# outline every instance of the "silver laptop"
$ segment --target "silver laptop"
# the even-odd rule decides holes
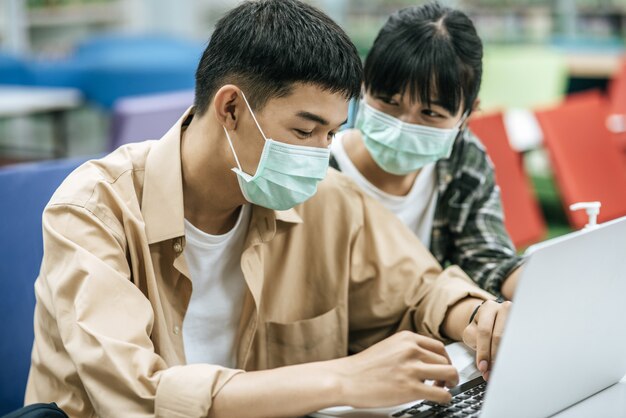
[[[452,389],[452,403],[444,406],[418,401],[396,407],[376,410],[331,409],[318,412],[312,417],[470,417],[491,418],[512,417],[529,418],[550,416],[618,382],[626,373],[626,221],[625,217],[598,226],[594,229],[576,232],[536,246],[524,267],[495,365],[488,385],[479,377]]]

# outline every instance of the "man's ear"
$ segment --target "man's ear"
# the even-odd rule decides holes
[[[228,84],[221,87],[216,93],[213,99],[213,106],[215,110],[215,116],[218,122],[228,130],[236,130],[239,119],[245,105],[241,91],[236,85]]]

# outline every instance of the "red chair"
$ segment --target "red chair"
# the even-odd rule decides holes
[[[598,89],[588,89],[590,90],[585,90],[568,94],[564,99],[568,104],[581,103],[586,103],[590,100],[596,100],[598,96],[605,98],[602,91]],[[604,105],[602,107],[603,111],[608,114],[609,110],[609,104],[606,98],[603,101]],[[549,110],[547,109],[537,109],[540,110]]]
[[[606,102],[599,92],[570,101],[566,101],[556,108],[536,113],[544,134],[544,140],[548,150],[556,182],[571,226],[581,228],[586,224],[587,218],[584,212],[571,212],[568,205],[582,201],[600,201],[602,206],[598,221],[602,222],[626,215],[626,171],[623,166],[619,150],[606,126]]]
[[[622,158],[626,169],[626,57],[624,57],[619,70],[612,78],[608,86],[609,102],[608,117],[607,121],[609,129],[613,134],[613,138],[623,152]]]
[[[626,115],[626,56],[622,60],[619,70],[615,73],[609,83],[608,90],[611,106],[611,111],[615,113]]]
[[[509,143],[501,112],[472,118],[469,125],[472,131],[480,138],[493,162],[495,167],[496,182],[500,187],[506,227],[516,247],[523,247],[539,241],[544,238],[546,231],[546,226],[530,182],[524,170],[523,165],[522,155],[512,149]]]

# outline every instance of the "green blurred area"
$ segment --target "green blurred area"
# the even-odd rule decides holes
[[[535,174],[530,176],[533,187],[548,227],[548,234],[547,239],[562,235],[572,231],[572,228],[569,226],[559,194],[552,176]]]

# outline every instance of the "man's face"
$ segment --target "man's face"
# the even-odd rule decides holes
[[[322,148],[330,145],[333,137],[341,125],[346,122],[348,111],[348,100],[340,93],[332,93],[312,84],[294,84],[291,94],[285,97],[271,99],[259,110],[255,111],[255,115],[260,126],[267,138],[280,142],[297,145]],[[236,131],[237,138],[240,142],[237,152],[243,171],[252,175],[256,171],[265,141],[250,112],[242,101],[243,105]]]

